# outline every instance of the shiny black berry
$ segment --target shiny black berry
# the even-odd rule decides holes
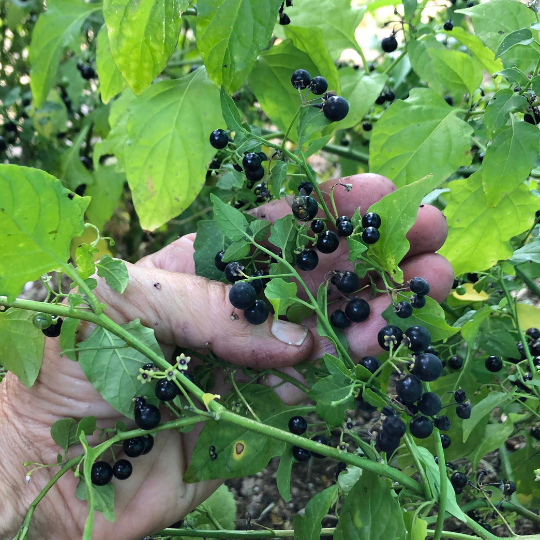
[[[528,328],[525,333],[531,340],[535,340],[540,339],[540,331],[538,328],[530,327],[532,328]]]
[[[366,412],[373,412],[378,409],[377,408],[369,403],[365,400],[363,398],[362,392],[360,392],[358,396],[356,398],[356,404],[359,410]]]
[[[301,435],[307,431],[308,426],[307,421],[304,417],[300,416],[294,416],[289,420],[288,424],[288,428],[290,432],[296,435]]]
[[[133,458],[138,457],[143,454],[144,446],[144,441],[142,437],[136,437],[131,439],[127,439],[123,441],[123,450],[126,455]]]
[[[113,474],[113,470],[112,466],[108,463],[103,461],[98,461],[93,464],[91,470],[91,480],[93,484],[99,486],[103,486],[109,483],[112,478]]]
[[[452,106],[454,105],[454,101],[452,96],[448,95],[445,95],[443,98],[448,105]],[[479,160],[482,161],[483,159],[483,155],[482,153],[482,158]],[[480,159],[480,154],[479,157]]]
[[[258,182],[264,177],[265,173],[265,171],[261,164],[259,167],[252,171],[245,171],[246,178],[251,182]]]
[[[406,426],[402,419],[398,416],[387,416],[383,422],[382,426],[382,430],[387,433],[391,437],[396,438],[400,438],[404,436],[406,432]]]
[[[307,196],[311,195],[311,194],[313,190],[313,184],[310,182],[306,181],[299,183],[298,190],[300,195]]]
[[[468,401],[467,403],[463,403],[459,404],[456,408],[456,414],[459,418],[463,419],[467,419],[470,418],[472,409],[471,405]]]
[[[393,91],[389,90],[385,93],[385,101],[390,103],[394,101],[396,97]]]
[[[454,398],[457,403],[461,403],[465,402],[467,398],[466,396],[466,392],[462,389],[458,389],[458,390],[454,392]]]
[[[396,391],[398,398],[402,401],[406,403],[413,403],[417,401],[421,398],[423,392],[423,388],[421,380],[415,375],[407,375],[399,380],[396,386]]]
[[[303,250],[302,252],[296,255],[296,264],[299,269],[303,271],[310,271],[316,268],[318,264],[319,260],[318,255],[316,251],[308,248]]]
[[[328,254],[332,253],[338,249],[339,245],[339,237],[335,232],[331,231],[325,231],[319,235],[317,240],[316,247],[321,253]]]
[[[378,105],[383,105],[386,101],[386,97],[384,92],[383,92],[376,98],[375,103]]]
[[[77,66],[83,79],[88,80],[92,79],[96,77],[96,73],[94,69],[92,67],[85,64],[78,64]]]
[[[159,410],[155,405],[150,404],[144,403],[137,404],[135,408],[135,422],[139,428],[146,430],[151,430],[158,426],[161,420],[161,414]]]
[[[162,379],[157,382],[155,389],[156,396],[159,400],[164,402],[171,401],[179,394],[179,390],[176,384],[172,381],[166,379]]]
[[[145,455],[149,453],[152,449],[154,445],[154,438],[153,436],[148,434],[149,435],[145,435],[142,437],[143,441],[144,447],[143,451],[141,455]]]
[[[396,412],[391,406],[387,405],[381,409],[381,414],[387,416],[392,416],[396,415]]]
[[[376,357],[372,356],[366,356],[362,358],[361,358],[359,362],[359,364],[366,368],[366,369],[372,373],[374,373],[379,369],[381,365],[380,361]]]
[[[348,221],[344,221],[337,226],[337,232],[339,236],[346,237],[350,236],[353,232],[354,228],[352,222]]]
[[[255,303],[257,294],[254,288],[250,283],[242,282],[238,282],[233,285],[229,292],[229,301],[235,308],[244,310],[250,308]]]
[[[243,167],[245,171],[253,172],[258,169],[261,165],[261,159],[257,153],[249,152],[244,155],[242,162]]]
[[[411,304],[407,301],[403,301],[398,303],[394,306],[394,311],[399,318],[405,319],[411,316],[413,312],[413,308]]]
[[[447,362],[448,367],[454,370],[460,370],[463,365],[463,359],[456,355],[450,358]]]
[[[362,125],[363,130],[367,132],[371,131],[373,128],[372,124],[369,122],[364,122]]]
[[[324,435],[320,434],[320,435],[313,436],[311,440],[317,443],[327,446],[329,445],[329,441],[328,440]],[[312,457],[316,459],[323,459],[326,457],[322,454],[316,453],[315,452],[311,452]]]
[[[296,89],[305,89],[310,85],[311,79],[309,72],[303,69],[298,69],[292,74],[291,78],[291,82],[292,86]]]
[[[433,431],[433,423],[430,419],[425,416],[421,415],[417,415],[410,420],[409,427],[410,432],[413,436],[420,439],[424,439],[430,436]]]
[[[341,274],[341,279],[337,282],[336,286],[338,290],[345,294],[351,293],[355,291],[359,288],[359,279],[356,273],[350,271],[346,271]]]
[[[249,308],[244,310],[244,316],[247,322],[254,325],[259,325],[264,323],[268,319],[269,313],[269,309],[266,303],[262,300],[256,300],[254,304]]]
[[[125,480],[129,478],[133,472],[133,468],[131,462],[125,459],[120,459],[114,464],[113,469],[113,473],[115,477],[119,480]]]
[[[309,460],[311,456],[311,453],[307,450],[303,448],[296,446],[294,446],[292,450],[293,457],[299,462],[305,462]]]
[[[53,319],[53,324],[51,324],[48,328],[42,329],[42,332],[46,337],[53,338],[60,336],[62,326],[63,322],[63,319],[59,318],[55,318],[57,319]]]
[[[423,353],[416,357],[413,370],[414,374],[416,375],[423,381],[429,382],[434,381],[439,378],[442,373],[443,367],[441,360],[435,355],[428,353]]]
[[[336,219],[336,226],[338,226],[343,222],[350,222],[351,220],[352,219],[347,216],[341,216]]]
[[[244,272],[245,268],[244,266],[237,262],[230,262],[225,266],[224,273],[225,277],[229,282],[234,283],[241,279],[244,279],[246,276]]]
[[[498,372],[502,370],[503,364],[502,360],[500,357],[492,355],[488,357],[485,361],[485,366],[488,371],[493,372]]]
[[[426,297],[423,295],[413,294],[410,300],[410,303],[412,307],[416,309],[420,309],[424,307],[426,304]]]
[[[353,322],[363,322],[369,317],[370,313],[370,307],[369,303],[365,300],[358,298],[352,298],[347,304],[345,308],[345,313],[348,319]]]
[[[403,334],[401,330],[397,327],[392,325],[387,325],[382,328],[378,333],[378,342],[381,347],[385,350],[390,350],[391,343],[394,349],[400,344],[403,338]]]
[[[447,31],[452,31],[454,26],[452,22],[453,21],[446,21],[443,26],[444,30]]]
[[[438,429],[442,431],[446,431],[450,430],[451,424],[450,420],[446,415],[442,415],[435,418],[435,424]]]
[[[216,149],[222,149],[226,147],[229,141],[228,133],[222,129],[215,129],[210,135],[210,145]]]
[[[397,49],[398,45],[397,41],[394,35],[392,35],[381,40],[381,47],[384,52],[389,53],[394,51]]]
[[[421,295],[427,295],[430,291],[430,287],[428,283],[424,278],[420,277],[413,277],[409,282],[410,290],[414,293]]]
[[[445,434],[440,434],[440,438],[443,449],[447,449],[451,444],[451,440],[449,436]]]
[[[377,450],[381,452],[385,452],[389,456],[396,451],[400,444],[400,438],[390,436],[386,431],[382,430],[377,433],[375,441]]]
[[[362,233],[362,238],[363,242],[369,245],[375,244],[379,239],[380,238],[380,234],[378,230],[374,227],[366,227]]]
[[[465,474],[460,472],[455,472],[450,476],[450,481],[453,487],[456,488],[464,488],[467,484],[467,478]]]
[[[431,341],[431,336],[429,332],[426,328],[421,326],[416,325],[410,327],[405,331],[405,335],[407,339],[406,345],[411,351],[416,353],[425,351],[430,345]]]
[[[340,329],[344,329],[350,326],[351,322],[346,315],[342,310],[338,309],[333,312],[330,317],[330,321],[333,326]]]
[[[417,403],[418,410],[423,414],[427,416],[434,416],[438,414],[442,408],[442,402],[439,396],[432,392],[425,392]]]
[[[328,82],[324,77],[320,76],[315,76],[311,81],[309,85],[311,92],[316,95],[322,95],[327,91],[328,87]]]
[[[319,219],[317,219],[311,222],[311,229],[314,233],[319,234],[323,232],[325,227],[324,223],[325,222]]]
[[[324,102],[323,109],[323,113],[327,119],[331,122],[336,122],[342,120],[347,116],[349,109],[349,104],[346,99],[340,96],[331,96]]]
[[[315,218],[318,212],[319,208],[317,201],[313,197],[309,196],[297,196],[294,200],[292,204],[292,211],[294,216],[298,219],[302,221],[307,221],[311,220]]]
[[[279,24],[283,26],[289,25],[291,21],[290,22],[290,17],[285,13],[280,13],[279,16]]]
[[[373,212],[367,212],[362,218],[362,226],[365,228],[369,227],[373,227],[377,229],[380,228],[381,224],[381,219],[379,215],[377,213]]]

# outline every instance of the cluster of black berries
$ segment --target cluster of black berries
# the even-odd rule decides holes
[[[43,333],[46,337],[55,338],[60,336],[62,326],[63,322],[63,319],[59,317],[54,317],[47,313],[37,312],[33,317],[33,323],[36,328],[41,329]]]
[[[387,102],[392,103],[395,99],[396,97],[393,91],[389,90],[388,90],[381,92],[381,93],[377,98],[375,102],[378,105],[382,105]],[[367,130],[366,130],[364,126],[364,130],[369,131],[371,127]]]
[[[409,301],[403,301],[399,302],[394,305],[394,310],[397,316],[403,319],[409,318],[413,312],[413,308],[420,309],[424,307],[426,303],[426,296],[430,291],[430,287],[426,280],[420,277],[414,277],[409,282],[409,289],[414,293]]]
[[[293,416],[288,423],[288,427],[290,432],[296,435],[302,435],[307,431],[308,425],[306,419],[301,416]],[[299,462],[306,462],[312,457],[318,459],[322,459],[326,456],[315,452],[310,452],[310,451],[298,446],[293,446],[292,451],[293,457]],[[320,444],[328,446],[330,441],[323,435],[319,434],[312,437],[311,440]]]
[[[313,94],[317,96],[321,96],[322,102],[312,105],[322,109],[324,115],[330,122],[334,122],[342,120],[347,116],[349,109],[349,104],[346,99],[338,95],[333,91],[327,91],[328,87],[328,82],[323,76],[317,76],[312,79],[308,71],[302,69],[298,69],[291,75],[291,85],[300,91],[306,89]]]
[[[286,2],[282,2],[279,11],[279,24],[282,25],[286,25],[290,24],[291,21],[289,16],[285,13],[284,12],[284,7],[292,7],[293,3],[292,4],[292,0],[286,0]]]
[[[77,62],[77,68],[79,71],[83,79],[88,80],[92,79],[96,77],[96,73],[94,69],[89,65],[86,63]]]

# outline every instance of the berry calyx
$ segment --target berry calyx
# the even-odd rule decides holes
[[[416,353],[425,351],[430,345],[431,341],[431,336],[429,332],[426,328],[421,326],[416,325],[408,328],[405,332],[406,340],[405,344],[411,351]]]
[[[224,273],[225,278],[230,282],[234,283],[241,279],[245,278],[246,276],[244,273],[245,267],[237,262],[229,262],[225,268]]]
[[[390,36],[382,39],[381,43],[381,47],[384,52],[389,53],[394,51],[397,49],[398,45],[397,41],[394,35],[393,34]]]
[[[441,360],[435,355],[428,353],[423,353],[416,357],[413,370],[414,374],[418,376],[420,380],[428,382],[434,381],[439,378],[442,373],[443,367]]]
[[[135,411],[135,422],[139,428],[146,430],[151,430],[158,426],[161,420],[161,414],[158,408],[154,405],[146,403],[145,400],[141,400],[140,402],[136,404]]]
[[[451,474],[450,481],[451,483],[454,488],[464,488],[467,484],[467,476],[463,473],[455,471],[452,475]]]
[[[350,271],[346,271],[341,274],[341,279],[337,282],[336,286],[338,290],[346,294],[352,293],[359,288],[359,279],[356,273]]]
[[[323,232],[325,227],[324,223],[325,222],[319,219],[317,219],[311,222],[311,229],[314,233],[319,234]]]
[[[447,362],[448,367],[449,367],[454,370],[460,370],[463,365],[463,359],[456,355],[450,358]]]
[[[352,298],[347,304],[345,308],[345,313],[348,319],[353,322],[363,322],[369,317],[370,313],[370,305],[366,300],[358,298]]]
[[[300,89],[301,90],[306,88],[310,85],[311,77],[308,71],[303,69],[299,69],[294,71],[291,77],[291,82],[292,86],[296,89]]]
[[[453,21],[446,21],[443,26],[444,30],[447,31],[452,31],[454,26],[452,22]]]
[[[323,105],[323,113],[326,118],[331,122],[335,122],[343,120],[347,115],[349,111],[349,105],[348,101],[344,98],[340,96],[331,96],[327,99],[326,99]]]
[[[424,278],[420,277],[413,277],[409,282],[410,290],[414,293],[421,295],[427,295],[430,291],[430,287],[428,283]]]
[[[46,337],[53,338],[60,336],[62,326],[63,322],[63,319],[59,318],[54,318],[52,323],[48,328],[44,329],[42,329],[42,332]]]
[[[366,356],[361,359],[360,358],[359,364],[366,368],[366,369],[372,373],[375,373],[381,366],[381,364],[377,357],[371,356]]]
[[[380,237],[380,235],[379,230],[374,227],[366,227],[362,233],[362,239],[366,244],[370,245],[374,244],[378,241]]]
[[[392,325],[387,325],[382,328],[378,333],[378,342],[381,347],[385,350],[389,351],[391,345],[395,348],[400,344],[403,338],[403,334],[401,330],[397,327]]]
[[[454,392],[454,398],[457,403],[461,403],[465,402],[467,398],[466,396],[466,392],[462,389],[458,389],[458,390]]]
[[[215,129],[210,135],[210,143],[213,148],[218,149],[222,149],[226,147],[229,143],[229,139],[228,135],[226,131],[222,129]]]
[[[247,322],[254,325],[259,325],[264,323],[268,319],[269,313],[269,309],[266,303],[262,300],[256,300],[254,304],[250,307],[244,310],[244,316]]]
[[[353,232],[354,228],[352,222],[348,221],[344,221],[337,226],[337,232],[339,236],[346,237],[350,236]]]
[[[289,420],[288,424],[288,428],[290,432],[296,435],[301,435],[307,431],[308,426],[307,421],[304,417],[300,416],[294,416]]]
[[[310,271],[316,268],[318,264],[319,260],[318,255],[316,251],[308,248],[303,250],[302,252],[296,255],[296,264],[300,270],[305,271]]]
[[[328,88],[328,82],[324,77],[320,76],[315,76],[311,81],[309,85],[310,91],[315,95],[321,95],[325,93]]]
[[[397,303],[394,307],[394,311],[396,315],[400,318],[404,319],[408,318],[412,315],[413,311],[413,307],[410,303],[406,301],[404,301]]]
[[[292,206],[292,211],[294,216],[298,219],[302,221],[307,221],[311,220],[316,217],[319,209],[318,203],[313,197],[309,196],[299,196],[294,199]]]
[[[443,415],[435,418],[435,424],[438,429],[442,431],[447,431],[450,429],[451,425],[450,419],[445,415]]]
[[[331,231],[325,231],[319,235],[317,240],[316,247],[321,253],[328,254],[332,253],[338,249],[339,245],[339,237],[335,232]]]
[[[362,226],[365,228],[369,227],[373,227],[377,229],[379,229],[381,225],[381,219],[380,217],[377,213],[373,212],[367,212],[362,218]]]
[[[125,454],[129,457],[134,458],[138,457],[143,454],[144,448],[144,439],[141,437],[136,437],[131,439],[127,439],[123,441],[123,450]]]
[[[330,317],[330,321],[333,326],[340,329],[344,329],[350,326],[351,322],[346,315],[342,310],[338,309],[333,312]]]
[[[430,419],[425,416],[421,415],[417,415],[410,420],[409,427],[410,432],[413,436],[420,439],[424,439],[430,436],[433,430],[433,423]]]
[[[98,461],[93,464],[91,470],[91,480],[93,484],[99,486],[103,486],[108,484],[112,478],[113,474],[113,469],[110,464],[104,461]]]
[[[254,288],[250,283],[242,282],[236,282],[229,291],[229,301],[235,308],[244,310],[250,308],[255,303],[257,294]]]
[[[124,459],[120,459],[114,464],[113,469],[113,473],[115,477],[119,480],[124,480],[128,479],[131,475],[133,471],[133,467],[130,461]]]
[[[311,453],[307,450],[303,448],[296,446],[294,446],[292,450],[293,457],[299,462],[307,462],[311,457]]]
[[[33,317],[32,321],[34,326],[39,329],[43,330],[49,328],[53,321],[51,314],[38,312]]]
[[[257,170],[261,165],[261,160],[258,154],[251,152],[245,154],[243,158],[242,163],[243,167],[246,172],[253,172]]]
[[[426,297],[423,295],[413,294],[410,300],[410,303],[412,307],[416,309],[420,309],[424,307],[426,304]]]
[[[439,413],[442,408],[442,402],[439,396],[432,392],[425,392],[417,403],[418,410],[423,414],[427,416],[435,416]]]
[[[179,390],[176,384],[172,380],[162,379],[157,382],[155,389],[155,393],[157,398],[161,401],[165,402],[172,401],[179,394]]]
[[[399,380],[396,386],[396,391],[398,398],[402,401],[406,403],[413,403],[417,401],[421,398],[423,392],[423,388],[421,380],[415,375],[407,375]]]
[[[493,355],[488,357],[485,361],[485,366],[487,370],[494,373],[497,372],[501,371],[503,364],[502,359],[497,356]]]

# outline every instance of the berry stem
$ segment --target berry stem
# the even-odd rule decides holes
[[[405,48],[398,57],[383,71],[383,74],[389,74],[401,61],[405,56],[407,54],[407,50]]]
[[[433,432],[433,436],[435,440],[436,451],[438,459],[438,463],[440,475],[440,488],[437,520],[433,536],[433,540],[440,540],[442,534],[445,517],[448,486],[448,479],[446,469],[446,463],[440,433],[437,427],[434,427]],[[429,386],[427,383],[428,390],[429,392]]]
[[[286,131],[282,141],[281,150],[283,151],[285,150],[285,146],[293,126],[299,115],[301,110],[302,110],[302,106],[300,106],[295,113]]]
[[[227,539],[245,540],[275,538],[294,538],[294,530],[273,530],[269,529],[253,531],[229,530],[208,530],[186,529],[165,529],[156,534],[159,536],[168,537],[214,538],[226,540]],[[324,528],[320,531],[322,536],[333,536],[335,528]],[[468,537],[472,539],[473,537]]]

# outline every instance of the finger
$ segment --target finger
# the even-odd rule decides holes
[[[136,263],[138,266],[142,266],[148,268],[158,268],[169,271],[182,273],[195,274],[195,265],[193,256],[195,252],[194,245],[193,246],[196,236],[195,232],[181,237],[159,251],[143,258]]]
[[[124,323],[138,318],[144,326],[154,329],[157,338],[162,344],[194,349],[210,348],[220,357],[236,365],[260,368],[290,366],[308,356],[313,345],[313,334],[304,326],[278,320],[271,316],[261,325],[251,325],[244,318],[242,312],[233,308],[228,299],[229,285],[196,276],[127,264],[130,278],[126,291],[121,295],[111,290],[102,279],[96,291],[102,301],[109,306],[106,313],[117,322]]]
[[[410,248],[406,258],[423,253],[435,252],[442,247],[446,239],[448,231],[448,227],[446,219],[443,213],[434,206],[426,204],[422,204],[419,208],[415,223],[406,236],[407,239],[410,243]]]

